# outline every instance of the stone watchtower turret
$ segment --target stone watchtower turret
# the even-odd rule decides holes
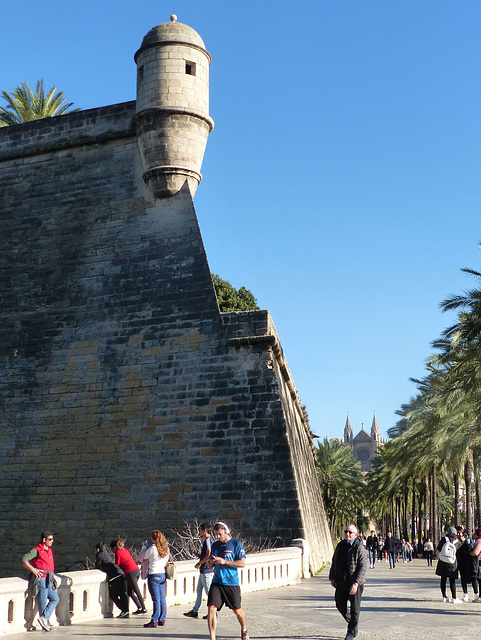
[[[200,172],[208,135],[215,125],[209,115],[209,66],[212,58],[205,48],[202,38],[189,26],[176,22],[177,17],[173,15],[170,22],[160,24],[148,32],[135,56],[137,67],[137,90],[136,113],[134,121],[143,164],[143,177],[155,198],[165,198],[175,195],[187,181],[192,197],[202,177]]]

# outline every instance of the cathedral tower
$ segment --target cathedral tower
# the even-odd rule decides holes
[[[344,430],[344,442],[347,443],[352,443],[353,437],[353,433],[349,418],[349,416],[347,416],[346,422]]]
[[[209,115],[209,67],[211,59],[202,39],[193,28],[177,22],[177,17],[173,15],[170,22],[158,25],[148,32],[135,56],[137,67],[137,90],[136,113],[134,121],[143,164],[143,178],[156,198],[165,198],[176,194],[186,182],[193,197],[201,178],[200,172],[208,135],[215,125]]]
[[[375,413],[374,415],[371,430],[371,440],[377,445],[378,447],[381,441],[379,427],[377,421]]]

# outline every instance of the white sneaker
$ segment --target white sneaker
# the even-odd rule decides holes
[[[449,602],[449,599],[447,597],[443,597],[443,603],[445,603]]]
[[[450,602],[454,604],[458,604],[464,602],[460,599],[456,598],[452,598]]]
[[[43,630],[48,631],[46,632],[50,631],[50,625],[48,621],[48,620],[43,617],[39,616],[38,621]]]
[[[465,594],[464,595],[462,601],[465,602],[469,602],[469,597],[467,593]]]

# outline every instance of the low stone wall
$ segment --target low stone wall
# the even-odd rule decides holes
[[[114,615],[113,604],[109,599],[105,574],[96,570],[57,574],[60,601],[56,610],[57,620],[60,625],[69,625]],[[272,550],[248,556],[245,568],[239,570],[242,592],[249,592],[299,583],[302,577],[309,577],[309,573],[304,572],[303,567],[309,566],[309,560],[303,557],[306,551],[298,547],[291,547]],[[0,582],[0,635],[22,632],[33,624],[36,614],[32,599],[26,596],[27,579],[19,578],[2,578]],[[166,598],[169,606],[194,602],[196,595],[196,590],[199,573],[194,568],[194,561],[176,562],[176,580],[166,582]],[[147,606],[151,607],[151,600],[146,581],[140,580],[140,587]]]

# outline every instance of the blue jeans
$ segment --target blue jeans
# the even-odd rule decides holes
[[[153,603],[153,612],[151,620],[153,622],[163,622],[166,617],[167,608],[165,594],[165,587],[166,577],[164,572],[159,574],[148,574],[148,587]]]
[[[376,551],[374,550],[369,549],[369,558],[370,564],[374,566],[375,565],[376,557]]]
[[[59,601],[59,597],[58,592],[49,586],[46,586],[46,578],[41,578],[38,583],[37,602],[38,612],[39,616],[49,620]]]
[[[388,552],[389,558],[389,562],[390,568],[394,567],[395,565],[396,557],[396,553],[394,552]]]
[[[202,602],[203,593],[204,589],[207,596],[208,594],[213,577],[214,573],[210,572],[208,573],[199,573],[199,579],[197,585],[197,597],[196,601],[192,610],[195,612],[198,612]]]

